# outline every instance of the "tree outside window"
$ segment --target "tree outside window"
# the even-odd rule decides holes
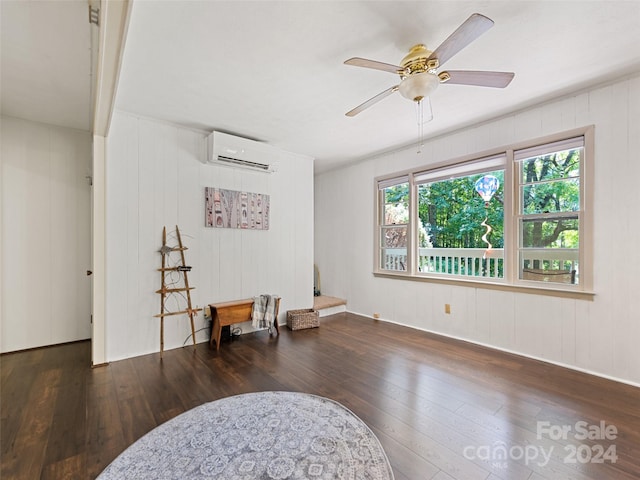
[[[398,270],[403,271],[407,270],[407,257],[409,213],[409,184],[406,182],[380,189],[383,200],[382,219],[382,226],[380,230],[381,237],[380,242],[381,246],[380,257],[380,268],[387,270]]]
[[[535,155],[518,161],[520,182],[520,214],[519,231],[521,243],[519,251],[520,279],[575,284],[579,282],[579,241],[581,202],[580,195],[580,171],[583,147]]]
[[[438,249],[482,249],[495,248],[502,249],[504,245],[504,170],[498,170],[418,185],[418,214],[421,226],[426,230],[428,243],[420,242],[420,247]],[[463,274],[481,276],[486,269],[486,261],[471,266],[472,258],[461,251],[459,255],[450,257],[447,261],[451,263],[445,271],[458,271]],[[489,174],[498,178],[500,186],[489,203],[485,203],[475,190],[475,182],[485,174]],[[420,254],[419,265],[421,271],[425,271],[429,262],[427,255]],[[503,276],[503,265],[500,261],[498,278]],[[489,231],[482,223],[490,226]]]

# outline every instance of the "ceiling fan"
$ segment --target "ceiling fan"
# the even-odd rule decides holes
[[[400,76],[400,83],[391,87],[368,100],[346,113],[351,118],[397,91],[404,97],[417,103],[419,107],[418,122],[421,124],[432,119],[429,97],[440,83],[505,88],[512,80],[515,74],[511,72],[479,71],[451,70],[438,72],[439,67],[493,26],[494,22],[486,16],[474,13],[439,46],[432,52],[423,44],[414,45],[401,61],[399,66],[358,57],[347,59],[344,64],[374,69],[396,74]]]

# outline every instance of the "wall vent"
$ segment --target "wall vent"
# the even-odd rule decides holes
[[[256,162],[219,155],[214,159],[212,159],[210,163],[219,164],[226,166],[255,169],[267,172],[273,171],[270,165]]]

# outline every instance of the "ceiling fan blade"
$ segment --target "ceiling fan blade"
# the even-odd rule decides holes
[[[380,70],[395,74],[399,73],[402,69],[398,66],[372,60],[366,59],[359,57],[354,57],[345,61],[344,64],[349,65]]]
[[[513,72],[478,71],[449,70],[440,74],[447,74],[451,77],[443,83],[450,84],[470,85],[499,88],[504,88],[509,85],[515,75]]]
[[[448,60],[476,39],[493,26],[494,22],[489,18],[475,12],[461,25],[430,55],[429,60],[438,59],[440,67]]]
[[[344,115],[352,117],[358,114],[398,90],[399,86],[397,85],[391,87],[368,100],[351,110]]]

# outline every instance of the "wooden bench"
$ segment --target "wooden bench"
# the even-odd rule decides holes
[[[216,350],[219,350],[221,337],[222,327],[244,322],[252,320],[253,298],[249,299],[240,300],[211,304],[209,305],[213,322],[210,343],[211,348],[213,348],[213,342],[216,341]],[[279,334],[279,328],[277,318],[279,310],[280,298],[278,298],[276,302],[275,317],[274,324],[276,332]]]

